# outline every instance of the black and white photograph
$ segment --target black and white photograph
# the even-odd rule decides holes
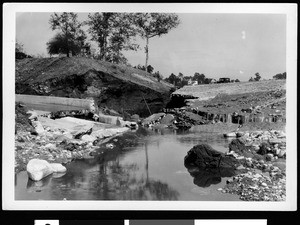
[[[3,185],[2,189],[4,209],[15,210],[71,210],[225,210],[271,210],[288,211],[297,209],[297,115],[296,109],[297,101],[296,87],[297,69],[297,6],[293,4],[241,4],[212,3],[184,4],[78,3],[74,4],[26,3],[4,4],[3,41],[3,113]],[[44,225],[36,221],[35,225]]]

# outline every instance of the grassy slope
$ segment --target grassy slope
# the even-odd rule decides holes
[[[38,82],[44,82],[49,79],[57,78],[59,79],[74,74],[81,75],[85,74],[89,71],[96,71],[105,73],[115,77],[119,79],[147,87],[151,89],[161,93],[168,92],[172,87],[172,85],[168,83],[161,80],[160,82],[150,74],[144,71],[139,70],[131,67],[100,61],[88,58],[80,57],[63,57],[61,58],[28,58],[16,61],[16,82],[24,82],[31,84]]]
[[[226,94],[230,95],[234,94],[251,93],[269,91],[281,89],[286,89],[286,84],[285,80],[265,80],[267,81],[251,82],[226,83],[220,84],[211,84],[203,85],[189,86],[185,86],[172,94],[187,95],[191,95],[199,98],[199,100],[206,100],[214,97],[218,94]]]

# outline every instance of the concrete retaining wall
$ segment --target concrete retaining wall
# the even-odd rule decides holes
[[[79,107],[85,109],[91,109],[91,106],[94,106],[94,100],[90,99],[85,99],[69,98],[59,97],[47,96],[43,96],[29,95],[15,94],[16,98],[15,101],[17,102],[21,102],[29,104],[47,104],[62,105]]]

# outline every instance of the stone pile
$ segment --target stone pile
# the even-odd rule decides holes
[[[153,127],[161,125],[163,125],[159,127],[165,127],[181,129],[188,129],[195,125],[205,124],[205,120],[200,116],[192,112],[187,111],[183,109],[174,109],[172,112],[168,113],[157,113],[150,116],[142,121],[142,125],[148,127]]]
[[[230,155],[242,163],[242,168],[246,169],[246,173],[241,171],[239,174],[227,180],[227,185],[223,188],[217,190],[227,193],[231,193],[240,195],[240,199],[247,201],[284,201],[286,197],[286,164],[285,160],[286,154],[286,137],[284,132],[273,130],[267,131],[244,132],[241,137],[232,141],[229,145],[229,151],[226,155]]]
[[[53,123],[59,120],[52,120],[48,118],[42,119],[33,111],[28,112],[30,122],[34,128],[34,131],[23,130],[18,132],[15,137],[15,172],[17,172],[25,169],[28,162],[33,159],[38,159],[45,160],[51,163],[67,163],[75,159],[88,158],[92,157],[90,153],[97,149],[99,144],[107,138],[121,134],[129,130],[129,127],[117,127],[101,128],[97,125],[96,129],[92,126],[93,122],[87,120],[86,124],[75,126],[76,130],[70,129],[70,123],[67,125],[67,121],[72,122],[68,120],[58,123]],[[72,119],[79,120],[74,118]]]
[[[285,186],[286,182],[286,178],[284,177],[276,179],[272,177],[268,176],[268,174],[254,172],[249,170],[247,173],[240,174],[231,178],[227,180],[227,185],[223,188],[219,188],[218,190],[224,193],[229,193],[236,194],[240,195],[240,199],[246,201],[286,201],[286,188]]]

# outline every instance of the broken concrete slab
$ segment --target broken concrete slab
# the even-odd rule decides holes
[[[92,112],[95,108],[94,100],[92,99],[88,99],[70,98],[58,97],[50,96],[46,96],[30,95],[16,94],[16,102],[22,102],[26,104],[31,105],[32,107],[36,106],[37,107],[40,105],[47,108],[47,105],[55,105],[60,106],[63,108],[65,106],[73,106],[77,108],[84,109],[92,110]]]

